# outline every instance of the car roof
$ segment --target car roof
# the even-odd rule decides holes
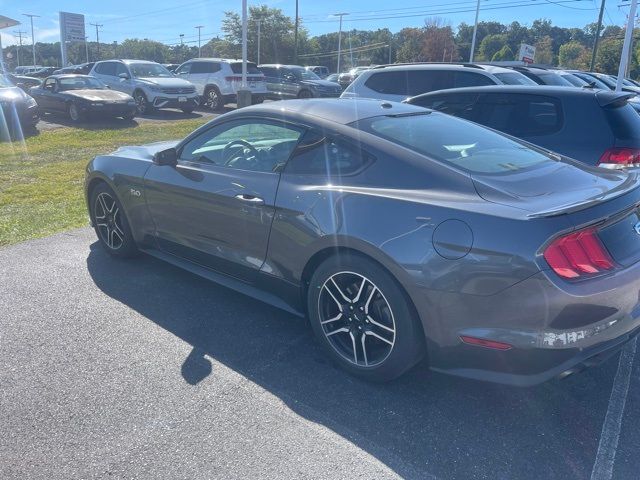
[[[518,94],[531,94],[558,97],[562,97],[585,98],[589,97],[594,98],[602,105],[606,105],[625,98],[630,98],[634,94],[627,92],[616,92],[608,90],[602,90],[578,87],[558,86],[542,86],[538,85],[534,86],[512,85],[491,85],[493,86],[471,87],[459,88],[435,91],[415,96],[414,98],[435,96],[439,94],[487,93]]]
[[[317,99],[291,100],[265,103],[244,108],[232,113],[243,114],[260,113],[280,117],[284,114],[295,116],[300,120],[317,118],[331,121],[341,124],[348,124],[366,118],[385,115],[396,115],[418,113],[424,113],[425,109],[413,105],[370,99]]]
[[[88,75],[80,74],[71,74],[62,73],[58,74],[50,75],[50,76],[46,78],[53,78],[57,79],[64,78],[79,78],[77,77],[84,78],[95,78]]]
[[[423,70],[427,69],[446,70],[457,70],[472,71],[473,69],[485,71],[489,73],[507,73],[513,70],[504,67],[484,64],[466,63],[450,63],[428,62],[422,63],[392,64],[372,67],[367,70],[373,72],[380,70]]]
[[[233,62],[242,62],[242,59],[234,58],[228,58],[206,57],[201,57],[199,58],[193,58],[186,61],[184,63],[192,62],[196,61],[213,62],[228,62],[226,63]],[[253,63],[255,62],[247,61],[247,63]]]
[[[305,67],[299,65],[283,64],[261,64],[257,66],[259,67],[258,68],[262,67],[283,68],[287,68],[294,69],[292,68],[301,69],[305,69]]]
[[[126,64],[137,63],[156,64],[157,62],[150,61],[146,60],[126,59],[120,59],[118,60]],[[116,61],[118,61],[117,58]]]

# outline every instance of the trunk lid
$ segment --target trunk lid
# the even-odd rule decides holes
[[[637,173],[620,170],[610,170],[579,165],[567,162],[547,162],[532,169],[496,175],[486,175],[475,173],[471,175],[478,195],[487,201],[525,210],[530,213],[529,217],[545,217],[576,212],[611,200],[638,189],[640,181]]]

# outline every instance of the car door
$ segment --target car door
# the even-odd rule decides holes
[[[132,95],[135,89],[135,80],[132,75],[128,67],[124,63],[120,62],[114,62],[115,66],[115,78],[113,81],[115,86],[112,86],[113,89]]]
[[[280,73],[281,88],[282,95],[289,98],[293,98],[297,97],[300,90],[300,84],[295,75],[291,70],[283,68],[279,69]]]
[[[105,61],[100,63],[95,67],[93,75],[104,83],[108,86],[113,89],[117,89],[116,64],[116,62],[109,61]]]
[[[302,128],[281,122],[256,118],[247,118],[216,125],[188,140],[178,151],[178,161],[176,166],[152,165],[145,176],[145,195],[148,207],[156,228],[155,233],[159,248],[169,253],[246,281],[253,279],[264,262],[270,230],[275,211],[275,199],[280,176],[279,170],[286,162],[302,134]]]
[[[282,79],[280,75],[281,69],[274,67],[259,67],[264,75],[268,93],[274,98],[280,98],[282,94],[282,87],[281,83]]]
[[[49,111],[53,111],[56,109],[54,107],[55,103],[53,99],[56,94],[56,78],[47,78],[43,83],[41,87],[34,89],[34,96],[39,106],[42,110]]]
[[[217,62],[213,62],[193,61],[191,65],[190,73],[186,79],[195,84],[198,94],[204,95],[204,91],[207,85],[215,84],[219,88],[218,82],[212,81],[213,74],[220,71],[222,66]]]

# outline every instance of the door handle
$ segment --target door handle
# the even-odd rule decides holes
[[[261,198],[253,195],[247,194],[238,194],[234,196],[236,199],[249,203],[253,205],[264,205],[264,200]]]

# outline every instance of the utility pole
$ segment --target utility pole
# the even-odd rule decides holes
[[[619,66],[615,91],[619,93],[622,89],[622,83],[626,73],[629,60],[629,55],[633,38],[633,32],[635,20],[637,4],[637,0],[632,0],[626,27],[621,59]]]
[[[257,25],[257,65],[260,65],[260,50],[261,50],[260,46],[261,26],[261,19],[256,19]]]
[[[477,4],[476,9],[474,26],[472,38],[472,39],[469,62],[471,63],[473,62],[476,40],[478,24],[479,15],[480,7],[480,0],[477,0]]]
[[[20,51],[22,48],[22,35],[27,33],[19,30],[14,32],[15,35],[18,36],[19,42],[19,46],[16,46],[16,54],[17,66],[20,66]]]
[[[102,24],[98,24],[90,23],[90,25],[95,26],[96,32],[97,53],[97,57],[96,60],[99,60],[100,58],[100,52],[99,33],[99,28],[100,28],[104,25]]]
[[[40,18],[40,16],[39,15],[29,14],[22,14],[30,18],[31,28],[32,45],[33,65],[34,67],[36,64],[35,41],[34,34],[33,18]]]
[[[86,62],[89,63],[89,57],[88,40],[89,36],[85,36],[85,48],[86,58]]]
[[[337,71],[337,73],[340,73],[341,53],[341,42],[342,26],[343,16],[350,15],[347,13],[339,13],[332,15],[339,17],[339,25],[338,46]]]
[[[201,25],[193,27],[197,29],[198,29],[198,56],[200,59],[201,55],[201,29],[204,27]]]
[[[179,33],[180,41],[180,45],[183,46],[183,39],[185,34],[181,33],[180,35]]]
[[[594,71],[595,62],[599,41],[600,31],[602,27],[603,16],[605,8],[605,0],[602,0],[601,3],[599,14],[595,36],[593,47],[591,60],[590,67],[590,71]]]
[[[298,60],[298,39],[299,17],[299,4],[298,0],[295,0],[295,14],[294,37],[294,64],[296,64],[297,66]]]

